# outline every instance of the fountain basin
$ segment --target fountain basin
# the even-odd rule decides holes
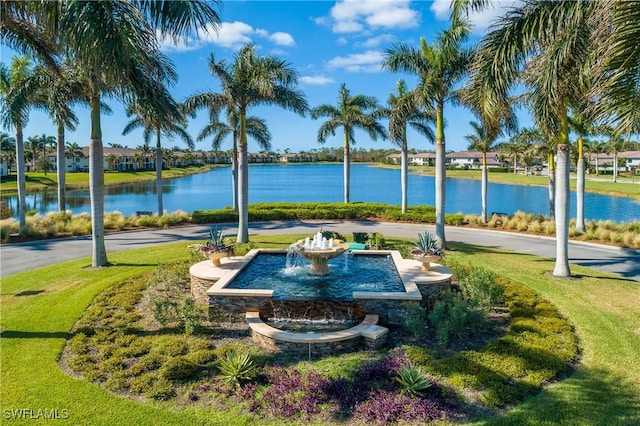
[[[322,301],[324,296],[302,296],[294,289],[294,293],[284,296],[277,295],[273,289],[259,288],[233,288],[233,279],[260,254],[286,254],[286,250],[262,249],[254,249],[243,257],[222,258],[220,267],[214,267],[208,260],[191,266],[191,293],[197,301],[208,306],[211,314],[222,313],[230,320],[244,322],[246,311],[265,312],[272,308],[274,299],[291,309],[306,301]],[[362,312],[378,314],[382,324],[404,325],[407,303],[420,303],[429,307],[441,292],[450,287],[451,271],[442,265],[432,264],[430,271],[424,271],[420,262],[409,259],[403,259],[398,251],[380,250],[352,250],[353,256],[379,255],[390,258],[400,278],[402,288],[391,291],[370,291],[370,289],[360,289],[349,291],[348,297],[331,303],[355,305]]]

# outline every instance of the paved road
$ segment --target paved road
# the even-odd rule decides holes
[[[0,246],[0,276],[4,277],[18,272],[25,271],[67,260],[91,256],[91,237],[73,238],[48,240]],[[311,221],[283,222],[276,221],[250,223],[250,234],[275,234],[290,233],[313,234],[321,228],[349,235],[353,232],[379,232],[386,236],[417,238],[417,234],[424,230],[435,232],[433,226],[423,225],[392,223],[337,221]],[[446,227],[447,240],[490,247],[510,249],[517,252],[536,255],[549,258],[555,258],[555,239],[551,238],[504,232],[465,228]],[[569,242],[570,262],[618,274],[631,280],[640,281],[640,250],[619,248],[578,242]],[[164,242],[195,240],[203,241],[207,238],[209,226],[197,226],[193,225],[159,230],[149,230],[108,234],[105,238],[107,253],[123,250],[148,246]],[[225,231],[225,235],[235,235],[237,224],[219,225]]]

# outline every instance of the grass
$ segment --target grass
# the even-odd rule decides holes
[[[640,176],[636,176],[632,181],[628,175],[620,175],[617,182],[613,183],[611,175],[604,175],[596,176],[587,174],[585,184],[585,191],[607,195],[632,197],[640,200]],[[531,175],[515,174],[511,173],[489,173],[488,178],[490,182],[495,183],[538,186],[548,186],[549,180],[547,176],[539,176]],[[446,170],[447,177],[468,179],[481,180],[481,170]],[[411,166],[409,172],[422,175],[434,175],[434,167],[429,167]],[[571,174],[570,184],[571,188],[575,190],[576,184],[575,174]],[[396,168],[399,166],[389,166]]]
[[[146,181],[154,181],[156,177],[156,170],[143,170],[141,171],[132,171],[114,172],[108,171],[104,173],[105,185],[113,185]],[[26,192],[32,192],[46,188],[57,189],[57,176],[56,172],[28,172],[26,175]],[[200,166],[176,167],[168,169],[162,171],[163,179],[167,179],[179,177],[191,174],[203,173],[208,171],[217,166],[208,165]],[[78,172],[76,173],[66,173],[65,180],[67,190],[74,189],[89,188],[89,174]],[[3,176],[1,181],[2,187],[0,192],[4,195],[13,195],[17,194],[17,189],[16,174],[7,176]]]
[[[110,254],[111,268],[88,269],[89,259],[78,260],[2,278],[1,352],[2,410],[26,408],[68,409],[70,420],[77,424],[188,424],[197,423],[220,424],[267,424],[242,412],[203,413],[190,409],[172,411],[163,403],[137,402],[119,397],[98,386],[68,376],[58,368],[56,361],[64,346],[68,332],[97,294],[115,284],[152,270],[160,263],[173,261],[190,255],[182,243]],[[582,361],[575,374],[548,387],[537,395],[499,416],[482,420],[477,424],[564,424],[568,425],[639,424],[640,417],[640,312],[637,308],[640,297],[640,284],[617,276],[574,265],[571,269],[578,279],[560,279],[549,275],[554,261],[493,249],[458,245],[456,251],[446,254],[456,260],[477,264],[530,288],[557,307],[570,321],[579,337],[582,351]],[[256,244],[282,247],[300,236],[251,237]]]

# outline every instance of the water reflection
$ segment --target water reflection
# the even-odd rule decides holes
[[[251,203],[274,201],[307,202],[341,202],[343,198],[342,164],[320,165],[306,164],[302,165],[269,165],[251,166],[250,171],[249,199]],[[209,172],[163,181],[163,207],[168,211],[182,210],[215,209],[228,206],[232,203],[230,168],[215,168]],[[401,203],[400,184],[400,171],[396,169],[383,169],[361,164],[353,164],[351,176],[351,199],[355,201],[387,203],[397,205]],[[488,191],[488,211],[512,214],[518,210],[549,215],[548,191],[546,187],[499,184],[489,182]],[[127,215],[140,211],[155,211],[157,204],[154,182],[138,182],[105,187],[105,211],[119,211]],[[589,193],[585,195],[585,217],[589,219],[610,219],[620,223],[640,219],[640,204],[631,198],[617,197]],[[476,180],[447,178],[446,209],[448,213],[480,214],[481,182]],[[409,181],[408,205],[435,205],[434,177],[410,175]],[[27,208],[42,214],[57,209],[57,192],[52,187],[26,196]],[[75,213],[90,212],[90,196],[88,190],[69,190],[67,194],[68,208]],[[2,197],[6,204],[16,212],[17,197]],[[571,192],[570,216],[575,217],[575,193]]]

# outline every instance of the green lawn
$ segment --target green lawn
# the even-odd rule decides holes
[[[105,172],[105,185],[111,185],[155,180],[156,176],[155,170],[146,170],[142,171],[110,172]],[[42,172],[30,172],[26,174],[26,191],[30,192],[45,188],[50,188],[55,189],[57,186],[57,176],[55,172],[49,172],[46,174]],[[173,178],[198,173],[202,173],[210,170],[213,166],[208,165],[199,167],[193,166],[167,169],[162,171],[163,179]],[[89,173],[66,173],[66,185],[67,189],[89,188]],[[3,195],[10,195],[17,192],[16,174],[3,177],[2,182],[1,191]]]
[[[154,268],[160,263],[190,256],[183,242],[149,248],[109,254],[112,267],[97,269],[86,269],[90,264],[90,259],[82,259],[3,278],[0,300],[2,308],[0,349],[1,355],[2,410],[29,408],[35,413],[40,409],[66,409],[73,424],[145,425],[168,424],[258,424],[243,413],[218,412],[213,419],[193,410],[172,411],[165,404],[156,402],[137,402],[116,396],[96,385],[70,377],[58,368],[56,361],[64,345],[67,333],[95,296],[107,287]],[[576,373],[564,380],[552,384],[541,393],[497,418],[489,418],[481,424],[542,424],[591,425],[640,424],[640,284],[620,277],[573,265],[572,272],[579,278],[561,279],[548,275],[554,263],[547,259],[483,248],[459,245],[457,251],[446,254],[457,260],[478,264],[526,285],[554,304],[571,321],[580,340],[582,359]],[[251,237],[256,244],[280,242],[285,236]],[[15,423],[32,423],[33,419],[24,421]]]
[[[585,185],[585,191],[590,192],[611,195],[632,197],[640,199],[640,176],[636,176],[633,180],[627,175],[620,175],[618,181],[614,183],[611,175],[601,175],[599,176],[587,175]],[[506,173],[488,173],[489,182],[520,185],[547,186],[549,181],[548,176],[541,176]],[[447,177],[481,180],[481,170],[446,170]],[[434,174],[434,167],[429,167],[411,166],[409,169],[411,173],[430,176]],[[575,174],[571,174],[570,187],[575,190],[576,184]],[[398,168],[398,166],[385,166],[383,167]]]

